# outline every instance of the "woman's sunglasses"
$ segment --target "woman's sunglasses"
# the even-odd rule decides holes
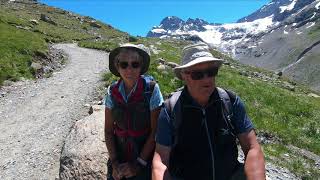
[[[119,61],[118,64],[121,69],[126,69],[129,65],[130,64],[126,61]],[[140,66],[140,62],[136,61],[132,62],[131,62],[130,66],[135,69],[139,68]]]
[[[208,69],[200,71],[185,71],[186,74],[190,74],[192,80],[200,80],[204,78],[205,76],[207,77],[211,77],[216,76],[218,72],[218,68],[211,68],[209,69]]]

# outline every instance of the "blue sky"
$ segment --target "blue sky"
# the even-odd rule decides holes
[[[185,21],[189,18],[200,18],[212,23],[229,23],[234,22],[243,17],[250,14],[272,0],[39,0],[46,4],[64,9],[83,15],[87,15],[111,25],[116,28],[129,33],[129,34],[134,35],[146,36],[147,32],[154,26],[159,24],[164,17],[171,16],[177,16]]]

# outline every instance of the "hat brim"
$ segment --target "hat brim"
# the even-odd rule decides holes
[[[219,68],[222,65],[223,61],[222,59],[219,59],[211,57],[200,57],[182,66],[177,66],[179,67],[174,68],[174,72],[177,78],[182,79],[181,72],[184,69],[198,64],[207,63],[212,63],[214,66]]]
[[[120,50],[124,48],[127,49],[132,49],[138,52],[141,57],[142,55],[142,61],[141,74],[142,74],[146,73],[149,67],[150,62],[150,58],[149,54],[141,49],[137,48],[138,47],[128,46],[120,46],[122,47],[118,47],[111,51],[109,55],[109,68],[110,72],[116,76],[120,77],[120,74],[117,69],[114,62],[115,62],[115,57],[119,54]]]

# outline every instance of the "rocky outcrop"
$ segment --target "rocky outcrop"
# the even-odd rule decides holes
[[[97,105],[92,107],[93,113],[89,116],[81,120],[77,121],[72,129],[65,142],[64,146],[62,150],[60,161],[60,171],[59,176],[61,180],[70,179],[106,179],[108,154],[104,139],[104,106],[99,106]]]
[[[58,24],[54,21],[48,16],[44,14],[41,14],[40,19],[43,21],[53,25],[57,25]]]

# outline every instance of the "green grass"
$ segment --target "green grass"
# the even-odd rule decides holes
[[[44,53],[47,51],[47,47],[45,41],[34,33],[21,30],[15,28],[9,25],[0,22],[0,55],[1,53],[0,60],[0,85],[6,80],[18,81],[21,77],[32,78],[33,76],[33,70],[30,66],[32,62],[33,56],[34,58],[36,52],[40,52]]]
[[[241,75],[235,70],[226,66],[221,69],[218,78],[218,85],[237,92],[246,104],[247,111],[254,122],[258,130],[262,130],[281,138],[284,143],[293,144],[301,148],[307,149],[317,154],[320,154],[320,121],[319,123],[320,115],[320,100],[303,95],[299,95],[295,92],[280,88],[275,85],[266,83],[255,79],[249,79],[246,77]]]
[[[33,70],[30,66],[35,59],[37,54],[46,54],[48,50],[48,43],[67,42],[79,42],[79,45],[85,47],[96,48],[99,49],[100,45],[102,50],[109,50],[115,47],[121,42],[127,41],[129,34],[120,31],[98,21],[96,22],[101,25],[101,28],[97,28],[90,25],[92,18],[69,13],[63,10],[38,4],[16,4],[10,3],[0,6],[0,52],[2,55],[0,58],[0,87],[5,80],[10,80],[15,81],[21,78],[33,78],[34,74]],[[44,14],[54,21],[58,25],[54,25],[40,20],[40,14]],[[39,24],[32,24],[30,20],[36,20]],[[18,25],[21,29],[17,28]]]

